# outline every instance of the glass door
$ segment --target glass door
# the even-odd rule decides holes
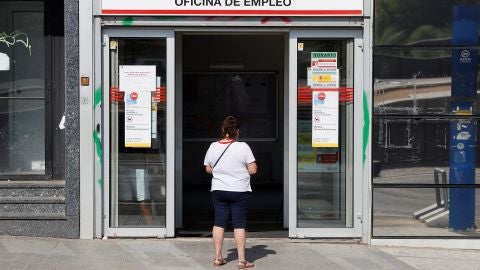
[[[104,85],[103,104],[107,104],[103,110],[104,128],[103,132],[104,144],[104,218],[105,236],[166,237],[174,237],[174,215],[173,211],[174,193],[174,155],[173,131],[174,123],[173,81],[174,65],[174,44],[173,31],[130,29],[128,30],[105,30],[103,62],[104,68]]]
[[[362,169],[360,152],[362,133],[361,103],[362,67],[361,31],[325,30],[327,31],[292,31],[290,37],[290,87],[289,97],[290,103],[289,153],[296,153],[289,159],[289,187],[290,191],[289,202],[289,237],[361,237],[362,202],[361,197]]]

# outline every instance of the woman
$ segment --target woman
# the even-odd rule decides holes
[[[228,116],[222,121],[221,130],[222,139],[211,144],[206,154],[204,162],[207,173],[213,174],[211,189],[215,213],[215,219],[212,233],[215,251],[214,266],[220,266],[226,264],[226,260],[222,257],[222,248],[224,236],[224,231],[227,226],[230,212],[232,217],[232,224],[234,228],[234,234],[238,255],[238,261],[237,265],[238,269],[251,268],[255,265],[249,262],[245,259],[245,231],[249,193],[252,191],[250,185],[250,175],[256,174],[257,168],[253,154],[250,148],[246,143],[237,141],[240,131],[240,126],[236,118],[232,116]]]

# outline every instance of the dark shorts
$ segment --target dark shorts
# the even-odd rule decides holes
[[[241,229],[246,227],[247,210],[248,206],[249,192],[240,192],[222,191],[216,190],[212,192],[212,197],[215,213],[215,218],[214,225],[218,227],[227,228],[230,212],[232,217],[232,222],[233,228],[237,229]]]

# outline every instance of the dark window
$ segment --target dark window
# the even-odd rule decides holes
[[[418,46],[437,46],[450,45],[452,34],[453,6],[460,4],[480,4],[480,0],[424,0],[420,1],[416,0],[375,0],[374,35],[374,39],[375,45],[395,45]]]
[[[52,3],[48,1],[0,1],[0,150],[0,179],[56,179],[63,178],[64,172],[64,143],[63,134],[58,125],[62,117],[64,105],[63,58],[63,4],[58,2]]]
[[[373,148],[375,155],[374,159],[381,163],[381,169],[373,176],[373,184],[404,184],[408,183],[421,184],[434,184],[434,168],[445,169],[448,177],[451,147],[450,144],[450,129],[452,122],[456,124],[459,120],[455,119],[427,118],[418,120],[401,118],[394,119],[377,117],[374,121],[374,125]],[[475,178],[475,183],[480,184],[480,153],[474,139],[472,146],[477,150],[476,153],[474,166],[477,170],[477,174]],[[468,120],[476,123],[476,143],[480,138],[480,125],[479,120]],[[465,141],[464,148],[469,147]]]
[[[184,130],[184,137],[190,139],[203,139],[214,140],[220,135],[215,123],[221,123],[225,115],[232,114],[239,118],[242,122],[242,139],[277,139],[278,135],[277,126],[278,119],[277,110],[278,75],[274,72],[197,72],[197,73],[184,73]]]
[[[439,1],[389,0],[375,0],[374,37],[373,111],[372,148],[373,226],[373,237],[450,237],[454,238],[471,237],[480,237],[480,232],[477,228],[480,223],[479,201],[480,163],[479,135],[480,99],[478,68],[479,56],[480,0],[443,0]]]

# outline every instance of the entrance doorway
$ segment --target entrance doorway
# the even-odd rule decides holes
[[[124,31],[120,29],[110,29],[104,31],[103,42],[108,45],[103,47],[103,88],[109,90],[103,91],[102,122],[104,126],[102,135],[104,164],[103,171],[103,197],[104,235],[108,237],[174,237],[173,217],[174,213],[174,143],[174,105],[173,101],[174,91],[174,64],[172,55],[174,54],[174,31],[160,31],[156,29],[143,29],[139,31]],[[99,125],[96,130],[102,130]]]
[[[181,39],[181,87],[182,141],[181,214],[181,225],[177,221],[178,234],[204,236],[210,233],[213,220],[213,209],[210,190],[211,176],[205,173],[203,159],[210,144],[219,139],[221,122],[225,116],[232,115],[239,119],[241,127],[240,140],[248,143],[254,154],[258,167],[258,173],[252,177],[251,182],[253,191],[250,198],[248,218],[247,222],[249,231],[262,233],[276,231],[276,237],[284,226],[284,129],[285,47],[287,36],[282,33],[254,34],[248,33],[183,33],[177,40]],[[286,230],[283,236],[287,236]]]
[[[288,226],[288,236],[293,238],[312,237],[360,237],[364,218],[362,213],[364,180],[365,144],[357,143],[365,131],[362,119],[364,115],[362,99],[363,74],[362,33],[358,30],[292,30],[281,32],[206,32],[188,33],[157,29],[115,29],[104,29],[103,44],[103,104],[96,119],[102,118],[102,135],[103,171],[96,176],[103,180],[103,196],[104,236],[173,237],[186,232],[201,236],[210,233],[213,217],[210,195],[210,176],[204,172],[203,159],[210,143],[219,139],[219,123],[228,114],[234,115],[241,120],[241,139],[251,146],[259,167],[258,174],[252,178],[252,193],[249,210],[248,227],[252,237],[287,236],[287,232],[280,230]],[[333,66],[326,70],[316,69],[314,65],[323,61]],[[332,88],[322,83],[332,83],[336,86]],[[272,230],[283,234],[271,234]],[[321,77],[325,72],[331,75]]]

